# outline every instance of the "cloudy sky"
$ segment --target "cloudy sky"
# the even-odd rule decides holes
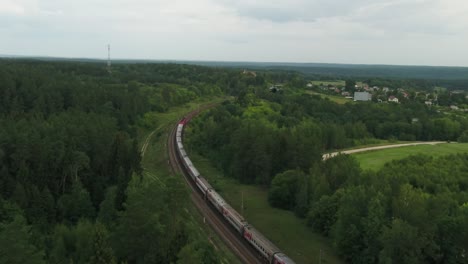
[[[106,45],[110,43],[113,58],[196,60],[302,62],[432,65],[468,66],[468,0],[220,0],[0,0],[0,55],[37,55],[67,57],[105,58],[107,54]]]

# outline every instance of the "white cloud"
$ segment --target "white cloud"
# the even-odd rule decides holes
[[[38,55],[93,57],[105,57],[105,44],[111,43],[113,56],[124,58],[221,60],[328,62],[457,65],[468,65],[468,54],[463,47],[468,45],[468,37],[465,33],[468,26],[468,2],[464,0],[313,0],[259,0],[255,1],[239,0],[94,0],[69,1],[61,0],[0,0],[0,53]]]

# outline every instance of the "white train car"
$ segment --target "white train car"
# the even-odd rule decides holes
[[[192,167],[189,168],[192,175],[193,175],[193,179],[195,179],[195,178],[200,176],[200,174],[198,170],[197,171],[196,167],[194,167],[192,163],[192,166]]]
[[[224,207],[226,203],[222,197],[213,189],[209,189],[207,193],[207,198],[215,207],[220,213],[222,213],[224,209]]]
[[[184,164],[184,165],[189,173],[189,175],[195,180],[198,176],[199,178],[200,174],[193,164],[190,159],[186,154],[183,158]]]
[[[176,137],[181,137],[182,135],[182,133],[184,125],[185,124],[179,123],[177,127],[176,133]]]
[[[244,228],[247,224],[246,220],[233,208],[227,203],[225,203],[224,206],[222,213],[225,219],[241,234],[243,233]]]
[[[179,150],[180,156],[182,157],[186,157],[187,155],[187,153],[186,153],[184,148],[180,149]]]
[[[179,153],[182,149],[183,151],[183,144],[181,142],[177,142],[177,146],[179,150]]]
[[[202,192],[204,196],[205,200],[207,198],[207,194],[208,190],[212,189],[211,185],[201,176],[200,176],[195,179],[196,183],[196,184]]]
[[[259,251],[264,258],[269,262],[267,263],[273,263],[275,253],[281,253],[279,249],[272,243],[266,238],[257,230],[252,226],[248,225],[244,227],[244,237],[253,247]]]
[[[270,263],[275,264],[295,264],[295,262],[293,260],[283,253],[275,253],[272,262]]]

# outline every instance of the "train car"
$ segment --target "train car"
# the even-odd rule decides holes
[[[184,156],[183,161],[184,161],[184,165],[187,170],[192,178],[193,179],[194,179],[201,175],[200,174],[191,161],[188,156]]]
[[[201,175],[200,174],[198,171],[191,162],[188,157],[188,156],[185,157],[189,160],[188,167],[189,172],[192,176],[192,178],[195,178]]]
[[[177,137],[181,137],[182,133],[182,132],[184,125],[179,123],[177,127],[176,134]]]
[[[207,193],[207,197],[208,201],[210,201],[220,213],[223,213],[224,209],[224,207],[226,203],[222,197],[213,189],[209,189]]]
[[[295,264],[295,262],[286,255],[283,253],[275,253],[272,262],[270,263],[275,264]]]
[[[184,149],[185,148],[180,148],[182,149],[179,149],[180,156],[183,157],[183,158],[187,156],[187,154]]]
[[[222,213],[225,219],[241,234],[243,233],[244,228],[247,224],[247,221],[233,208],[227,203],[225,203],[223,207],[223,209]]]
[[[208,190],[212,189],[211,185],[201,176],[200,176],[195,179],[196,183],[196,184],[202,192],[204,195],[205,200],[207,195]]]
[[[195,179],[195,178],[200,176],[200,174],[198,170],[192,165],[193,166],[188,169],[190,169],[193,176],[192,178]]]
[[[181,142],[177,142],[177,146],[179,150],[179,151],[183,149],[183,144]]]
[[[244,227],[244,237],[256,250],[260,252],[260,253],[268,262],[269,263],[273,263],[274,259],[274,255],[277,253],[281,253],[281,251],[271,242],[266,238],[257,230],[252,226],[248,225]]]
[[[183,157],[183,161],[186,168],[189,169],[189,167],[192,167],[193,165],[189,157],[188,156],[184,156],[186,157]]]

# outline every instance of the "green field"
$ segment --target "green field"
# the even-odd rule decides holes
[[[239,212],[245,216],[248,222],[252,224],[297,263],[305,264],[314,263],[319,263],[320,250],[322,253],[322,259],[321,263],[342,263],[334,253],[329,240],[313,232],[311,228],[307,227],[304,220],[296,217],[292,212],[273,208],[269,205],[267,199],[268,191],[258,186],[240,184],[235,180],[230,178],[224,177],[222,173],[215,169],[208,160],[198,155],[191,153],[190,158],[200,172],[224,198],[227,201]],[[244,210],[241,209],[242,198],[244,202]]]
[[[321,85],[326,86],[330,85],[335,86],[345,86],[345,81],[341,80],[333,80],[331,81],[310,81],[311,84],[320,86]]]
[[[328,98],[329,100],[339,104],[344,104],[348,102],[353,102],[353,100],[352,99],[348,99],[342,96],[334,95],[329,95],[316,92],[310,91],[308,91],[306,92],[312,95],[318,95],[322,97],[323,98]]]
[[[181,107],[173,108],[167,113],[150,113],[145,116],[145,120],[141,122],[145,124],[153,124],[155,128],[149,129],[141,127],[139,131],[139,141],[142,148],[147,138],[150,134],[151,135],[141,163],[144,170],[143,172],[144,180],[160,182],[162,185],[165,177],[172,177],[168,163],[167,145],[167,140],[170,129],[172,129],[179,119],[189,112],[196,109],[201,105],[214,102],[221,102],[223,98],[216,98],[216,99],[190,103]],[[207,225],[203,223],[203,217],[190,202],[186,209],[189,214],[189,219],[187,219],[187,224],[200,239],[209,239],[210,243],[214,246],[222,260],[222,263],[241,263],[238,259],[214,232]],[[188,186],[186,190],[190,191]]]
[[[468,153],[468,143],[449,143],[451,144],[428,145],[424,145],[404,147],[387,149],[351,154],[357,159],[360,164],[362,169],[378,170],[383,167],[385,163],[395,160],[402,159],[411,155],[422,154],[430,155],[435,157],[440,156],[452,154],[463,153]]]
[[[321,85],[326,86],[330,85],[338,87],[342,87],[345,86],[345,81],[343,80],[333,80],[325,81],[316,80],[308,82],[314,85],[320,86]],[[361,82],[357,82],[355,83],[359,86],[361,86],[364,84]]]

